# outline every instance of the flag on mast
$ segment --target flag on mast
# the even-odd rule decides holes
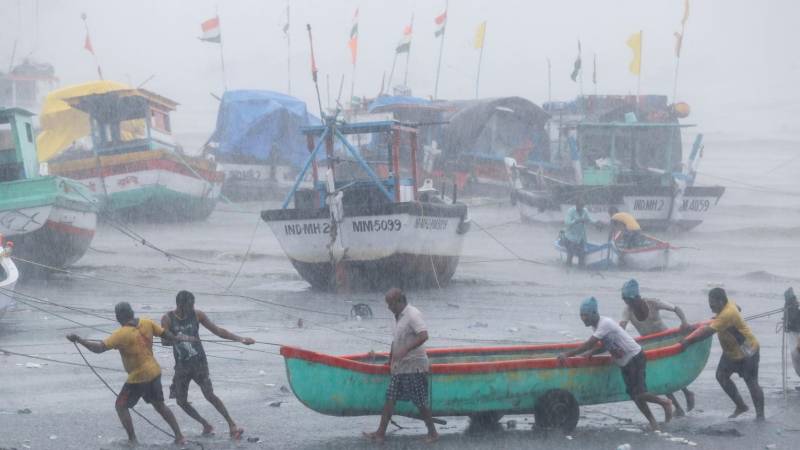
[[[633,53],[633,58],[629,65],[629,70],[632,74],[636,75],[640,75],[641,67],[641,61],[642,53],[641,55],[642,37],[642,32],[640,31],[631,35],[626,42],[628,46],[632,49]]]
[[[480,24],[476,30],[474,41],[474,49],[482,49],[484,45],[486,30],[486,26],[487,22],[485,21]]]
[[[357,60],[358,40],[358,19],[359,11],[358,7],[355,11],[352,22],[352,25],[350,33],[350,38],[348,44],[351,54],[351,64],[355,65]]]
[[[85,39],[84,47],[87,51],[93,55],[95,55],[92,44],[90,38],[90,36],[87,31],[87,33]]]
[[[214,18],[204,21],[201,25],[202,34],[199,39],[206,42],[221,43],[221,36],[219,18],[218,16],[214,17]]]
[[[447,9],[442,14],[438,15],[434,20],[435,24],[437,27],[434,34],[437,38],[442,36],[445,31],[447,19]]]
[[[282,28],[283,34],[284,32],[284,37],[288,38],[290,26],[290,14],[289,5],[287,2],[286,11],[286,21]]]
[[[581,58],[581,45],[578,39],[578,54],[574,64],[573,70],[570,76],[573,82],[576,82],[581,70],[582,63]]]
[[[402,38],[398,43],[396,49],[397,54],[409,52],[412,38],[413,24],[409,23],[404,29]]]

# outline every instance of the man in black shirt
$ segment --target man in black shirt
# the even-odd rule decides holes
[[[204,396],[218,411],[226,420],[230,428],[230,435],[232,439],[240,439],[243,433],[243,429],[239,428],[230,416],[222,401],[215,395],[209,375],[207,360],[202,344],[199,339],[199,325],[201,324],[211,332],[219,337],[249,345],[255,342],[252,338],[240,337],[213,323],[204,312],[194,309],[194,295],[190,292],[184,290],[179,292],[176,297],[176,309],[165,314],[162,318],[162,327],[176,336],[187,336],[198,338],[194,341],[179,341],[172,343],[173,353],[175,360],[175,372],[172,384],[170,388],[170,398],[176,398],[178,405],[191,417],[203,425],[203,435],[213,434],[213,426],[199,414],[188,401],[188,393],[189,383],[193,380],[201,389]]]

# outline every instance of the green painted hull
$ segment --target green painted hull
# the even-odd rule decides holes
[[[566,367],[559,367],[552,356],[571,345],[557,345],[542,347],[526,347],[528,360],[513,351],[514,347],[506,347],[497,353],[487,352],[483,349],[443,349],[429,350],[432,366],[429,380],[431,409],[435,416],[461,416],[489,412],[504,414],[522,414],[533,413],[538,398],[549,390],[560,389],[570,392],[581,406],[629,400],[619,368],[606,356],[571,359]],[[364,364],[364,356],[337,358],[296,349],[283,348],[288,376],[293,392],[304,405],[320,413],[339,416],[376,415],[381,413],[390,376],[386,365]],[[650,393],[667,394],[687,386],[701,373],[709,357],[711,339],[706,339],[681,350],[675,344],[682,334],[676,330],[664,337],[642,340],[647,356],[647,385]],[[417,409],[409,402],[398,402],[396,410],[399,415],[417,416]],[[478,350],[481,354],[470,356],[473,350]],[[341,365],[336,359],[344,361]]]
[[[162,186],[147,186],[128,191],[113,193],[105,204],[106,210],[130,220],[137,220],[142,219],[160,221],[200,220],[209,217],[217,202],[217,197],[208,197],[204,198],[174,191]]]
[[[25,209],[52,205],[83,212],[93,211],[97,209],[98,201],[94,194],[86,187],[75,181],[56,176],[45,176],[36,178],[0,183],[0,211]]]

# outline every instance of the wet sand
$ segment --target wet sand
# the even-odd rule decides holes
[[[779,166],[797,152],[798,143],[728,141],[708,138],[699,183],[720,183],[729,187],[720,204],[701,227],[688,233],[665,236],[676,245],[696,248],[677,251],[670,271],[640,273],[567,271],[551,246],[559,227],[520,224],[517,211],[509,205],[475,206],[470,216],[493,236],[474,227],[467,237],[462,260],[452,283],[444,289],[409,292],[410,301],[424,312],[432,336],[429,347],[487,345],[503,342],[552,342],[584,339],[590,334],[576,314],[579,301],[590,294],[599,298],[601,314],[618,318],[623,307],[618,290],[631,275],[639,279],[643,294],[678,304],[694,322],[710,317],[705,295],[710,287],[722,284],[747,315],[782,307],[782,291],[792,284],[800,288],[800,272],[796,267],[800,220],[800,190],[793,176],[797,168]],[[132,225],[136,231],[170,252],[208,263],[177,262],[133,242],[110,227],[100,227],[91,251],[71,269],[75,274],[59,274],[17,286],[22,293],[92,311],[103,318],[35,303],[42,311],[21,303],[0,321],[0,349],[81,364],[81,358],[63,336],[71,331],[93,339],[105,334],[58,318],[54,314],[105,330],[114,330],[113,303],[128,300],[140,316],[157,319],[174,304],[174,293],[181,289],[213,293],[224,292],[235,278],[231,291],[271,302],[328,313],[293,310],[242,298],[198,294],[197,305],[219,324],[243,336],[337,354],[386,350],[392,324],[379,292],[335,295],[311,291],[296,273],[256,211],[266,205],[251,203],[239,207],[222,204],[207,222],[184,225]],[[506,416],[496,430],[470,430],[467,419],[447,417],[437,448],[614,448],[626,442],[637,448],[669,449],[688,445],[670,439],[683,437],[703,448],[795,448],[800,434],[800,394],[792,388],[799,382],[788,362],[790,392],[785,401],[781,392],[780,335],[775,333],[776,316],[750,322],[761,343],[760,379],[766,395],[766,423],[755,424],[752,410],[734,421],[726,418],[734,407],[716,383],[714,373],[720,350],[715,340],[707,367],[691,387],[697,395],[697,409],[663,428],[670,436],[641,431],[646,423],[631,402],[585,407],[573,436],[531,430],[533,416]],[[249,437],[261,441],[232,443],[225,439],[226,425],[193,385],[189,400],[218,429],[216,438],[199,438],[200,426],[169,402],[187,436],[208,448],[371,448],[360,433],[376,428],[378,417],[339,418],[320,415],[301,405],[287,388],[285,368],[275,346],[226,346],[210,343],[206,345],[214,388]],[[87,368],[0,354],[0,448],[71,449],[124,447],[124,434],[113,408],[114,397]],[[387,448],[423,447],[424,427],[421,422],[397,417],[403,429],[391,432]],[[95,355],[85,351],[91,364],[114,369],[98,371],[117,390],[125,380],[117,352]],[[133,417],[142,448],[161,448],[171,440],[138,418]],[[156,346],[166,392],[172,373],[171,350]],[[348,318],[352,303],[369,303],[377,318],[358,321]],[[543,264],[517,262],[495,239],[510,247],[521,256]],[[248,260],[235,277],[256,226],[256,236]],[[137,407],[160,426],[165,426],[147,404]],[[138,285],[124,286],[81,276],[97,277]],[[735,378],[748,404],[752,404],[743,383]]]

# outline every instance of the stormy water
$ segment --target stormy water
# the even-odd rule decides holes
[[[184,288],[197,292],[197,305],[222,327],[259,341],[292,345],[335,355],[387,349],[392,323],[381,293],[333,294],[312,291],[291,266],[257,211],[276,204],[248,203],[236,205],[222,204],[206,222],[164,225],[133,224],[136,231],[164,250],[187,259],[169,258],[126,237],[108,226],[101,226],[88,254],[67,272],[19,284],[18,290],[27,295],[0,322],[0,349],[28,356],[0,352],[0,448],[68,449],[125,447],[125,436],[114,411],[114,396],[89,369],[64,335],[72,332],[97,340],[114,328],[113,304],[128,300],[140,316],[157,319],[174,304],[175,292]],[[443,347],[574,341],[590,335],[576,314],[579,302],[590,294],[600,299],[600,314],[618,318],[623,307],[618,290],[630,276],[639,279],[643,296],[660,298],[680,306],[692,322],[710,318],[706,293],[713,286],[723,286],[748,315],[782,307],[782,292],[790,286],[800,287],[797,253],[800,248],[800,200],[798,142],[786,140],[747,140],[707,135],[698,184],[723,184],[728,190],[700,227],[687,233],[661,235],[683,249],[673,252],[672,267],[662,272],[589,272],[564,269],[552,245],[558,226],[520,224],[518,212],[504,200],[472,199],[471,218],[478,224],[467,235],[460,265],[452,282],[444,288],[409,292],[409,300],[423,312],[431,337],[427,347]],[[715,340],[707,367],[691,386],[697,397],[697,409],[663,427],[666,435],[644,431],[646,422],[631,402],[582,407],[578,428],[569,436],[532,429],[532,415],[504,416],[494,429],[474,429],[467,418],[446,417],[436,448],[615,448],[627,442],[633,448],[671,449],[693,445],[702,448],[794,448],[800,433],[800,393],[793,388],[800,382],[789,364],[788,395],[781,391],[781,335],[776,333],[777,315],[750,322],[762,346],[760,379],[766,395],[766,423],[755,423],[752,410],[733,421],[726,417],[734,409],[713,376],[721,350]],[[329,417],[308,409],[293,396],[277,346],[206,343],[211,375],[216,391],[246,435],[236,444],[226,439],[227,425],[193,384],[189,400],[217,429],[214,438],[200,437],[201,427],[168,400],[186,436],[206,448],[370,448],[360,433],[375,429],[379,417]],[[389,449],[423,447],[424,425],[412,419],[396,418],[386,445]],[[118,389],[125,380],[118,353],[84,354],[112,388]],[[141,448],[168,447],[172,439],[134,416]],[[155,345],[166,391],[173,372],[171,351]],[[368,303],[375,314],[374,319],[353,320],[349,312],[355,303]],[[166,424],[143,402],[136,408],[163,428]],[[748,405],[752,404],[743,382],[734,377]],[[81,310],[71,310],[48,304],[44,300]],[[593,231],[600,240],[605,231]],[[678,323],[666,313],[669,324]],[[653,409],[659,421],[663,412]]]

